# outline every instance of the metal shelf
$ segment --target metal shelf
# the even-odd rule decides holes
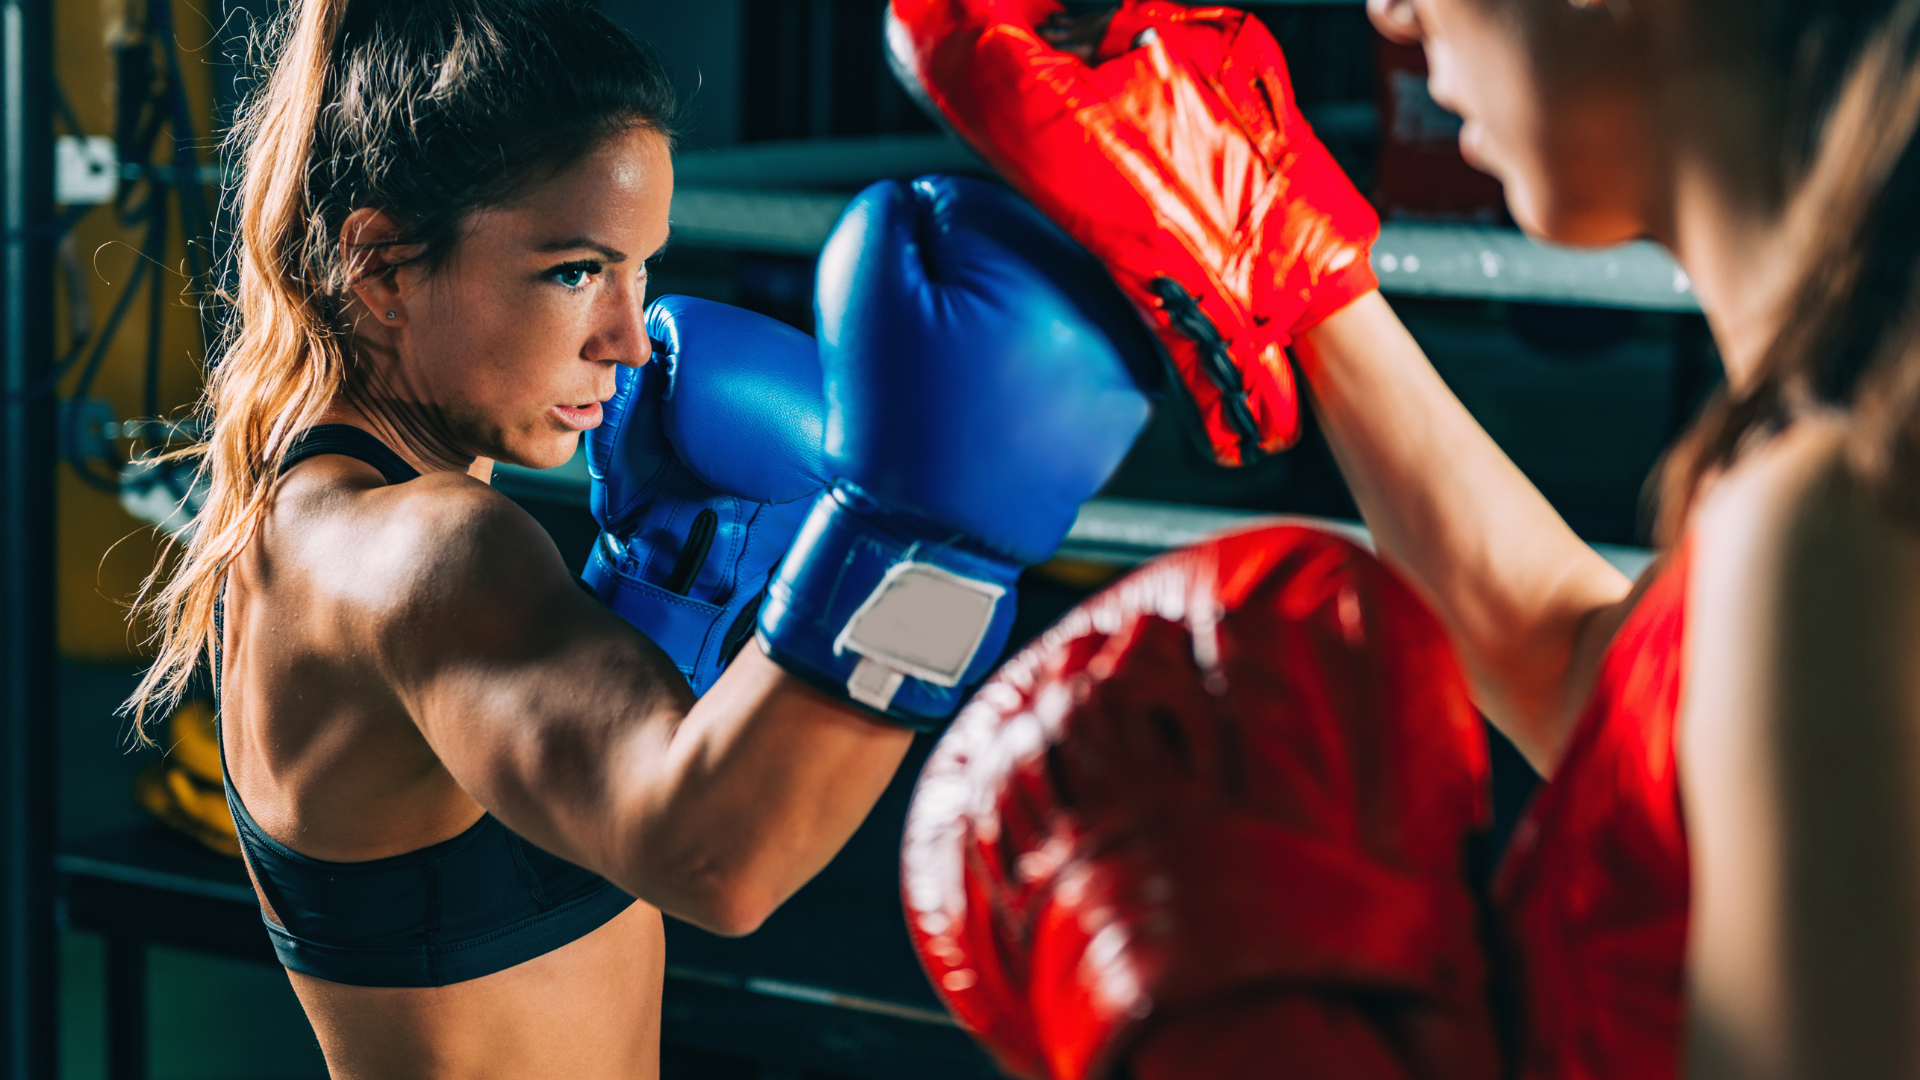
[[[1119,566],[1137,565],[1163,552],[1190,545],[1223,533],[1264,525],[1291,523],[1325,528],[1371,548],[1370,536],[1360,523],[1340,520],[1132,500],[1098,498],[1083,504],[1067,537],[1054,558]]]
[[[681,150],[674,159],[677,188],[770,189],[785,191],[832,187],[854,190],[875,180],[890,177],[908,178],[935,172],[988,173],[988,168],[965,144],[943,133],[916,135],[888,135],[773,141],[738,145],[719,150]]]
[[[1491,299],[1687,312],[1699,311],[1688,277],[1663,249],[1646,240],[1603,250],[1580,250],[1541,243],[1514,229],[1446,224],[1387,223],[1373,251],[1372,262],[1383,292],[1391,295]]]
[[[1098,498],[1085,503],[1055,558],[1122,566],[1136,565],[1166,551],[1190,545],[1223,533],[1264,525],[1301,524],[1337,533],[1371,550],[1373,541],[1363,523],[1347,520],[1179,505],[1135,500]],[[1637,578],[1655,556],[1649,549],[1609,544],[1589,545],[1629,578]]]
[[[1365,526],[1355,521],[1114,498],[1096,498],[1085,503],[1054,558],[1116,566],[1133,566],[1171,549],[1187,546],[1224,532],[1270,524],[1296,523],[1327,529],[1371,548],[1371,538]],[[583,455],[577,454],[569,463],[550,470],[536,471],[508,465],[496,465],[493,484],[510,497],[568,503],[584,509],[588,501],[588,476]],[[1654,555],[1644,548],[1594,544],[1595,549],[1630,578],[1637,577]]]
[[[911,177],[931,172],[984,173],[986,168],[968,149],[943,134],[804,141],[684,153],[677,159],[677,187],[671,210],[675,242],[689,247],[800,256],[816,254],[856,188],[879,177]],[[1385,225],[1372,257],[1384,293],[1398,296],[1502,300],[1688,312],[1699,310],[1686,275],[1661,248],[1646,241],[1603,250],[1578,250],[1540,243],[1513,229],[1451,224],[1392,222]],[[1350,103],[1334,107],[1317,122],[1363,129],[1367,118]]]
[[[695,187],[677,182],[670,209],[673,245],[784,255],[816,255],[850,198],[840,193],[784,192]]]

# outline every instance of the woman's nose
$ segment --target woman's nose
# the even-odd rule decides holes
[[[649,362],[653,346],[646,331],[645,293],[638,289],[609,296],[611,310],[608,314],[608,321],[601,329],[602,340],[599,358],[611,360],[624,366],[639,367]]]
[[[1424,35],[1412,0],[1367,0],[1366,7],[1368,15],[1375,28],[1384,36],[1395,43],[1405,45],[1418,43],[1424,40]]]

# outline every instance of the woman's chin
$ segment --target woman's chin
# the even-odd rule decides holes
[[[1479,120],[1464,117],[1457,138],[1457,147],[1462,158],[1470,167],[1498,178],[1499,174],[1489,161],[1486,145],[1485,127]]]
[[[576,454],[581,434],[574,430],[559,433],[540,432],[538,436],[529,436],[514,440],[513,444],[502,448],[494,456],[496,461],[525,468],[539,470],[555,468],[566,463]]]
[[[1515,224],[1531,238],[1565,247],[1582,248],[1606,248],[1640,239],[1644,232],[1617,213],[1606,213],[1606,209],[1535,197],[1534,192],[1524,185],[1509,184],[1506,189],[1508,207]]]
[[[1505,189],[1505,197],[1509,213],[1517,227],[1533,239],[1556,243],[1566,243],[1553,233],[1551,218],[1542,212],[1535,200],[1526,197],[1524,192],[1509,184]]]

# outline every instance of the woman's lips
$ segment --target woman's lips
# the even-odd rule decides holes
[[[598,426],[602,420],[602,407],[598,401],[580,405],[554,405],[550,411],[571,429],[585,431]]]

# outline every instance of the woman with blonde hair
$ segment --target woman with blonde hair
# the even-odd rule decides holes
[[[156,574],[142,611],[158,623],[160,655],[132,702],[136,713],[178,695],[203,659],[215,672],[228,799],[269,933],[336,1076],[648,1076],[658,1070],[663,910],[725,935],[747,933],[832,858],[886,786],[916,730],[943,721],[1005,642],[1019,567],[1045,557],[1144,421],[1147,406],[1104,319],[1100,268],[1018,201],[988,186],[938,178],[875,188],[837,229],[821,272],[823,344],[753,313],[683,297],[646,303],[647,262],[667,241],[674,100],[655,54],[577,0],[300,0],[270,32],[270,67],[238,124],[238,310],[206,389],[208,498],[184,557]],[[537,522],[485,483],[493,460],[551,468],[572,455],[589,431],[595,508],[604,526],[588,595]],[[1014,430],[989,440],[953,419]]]

